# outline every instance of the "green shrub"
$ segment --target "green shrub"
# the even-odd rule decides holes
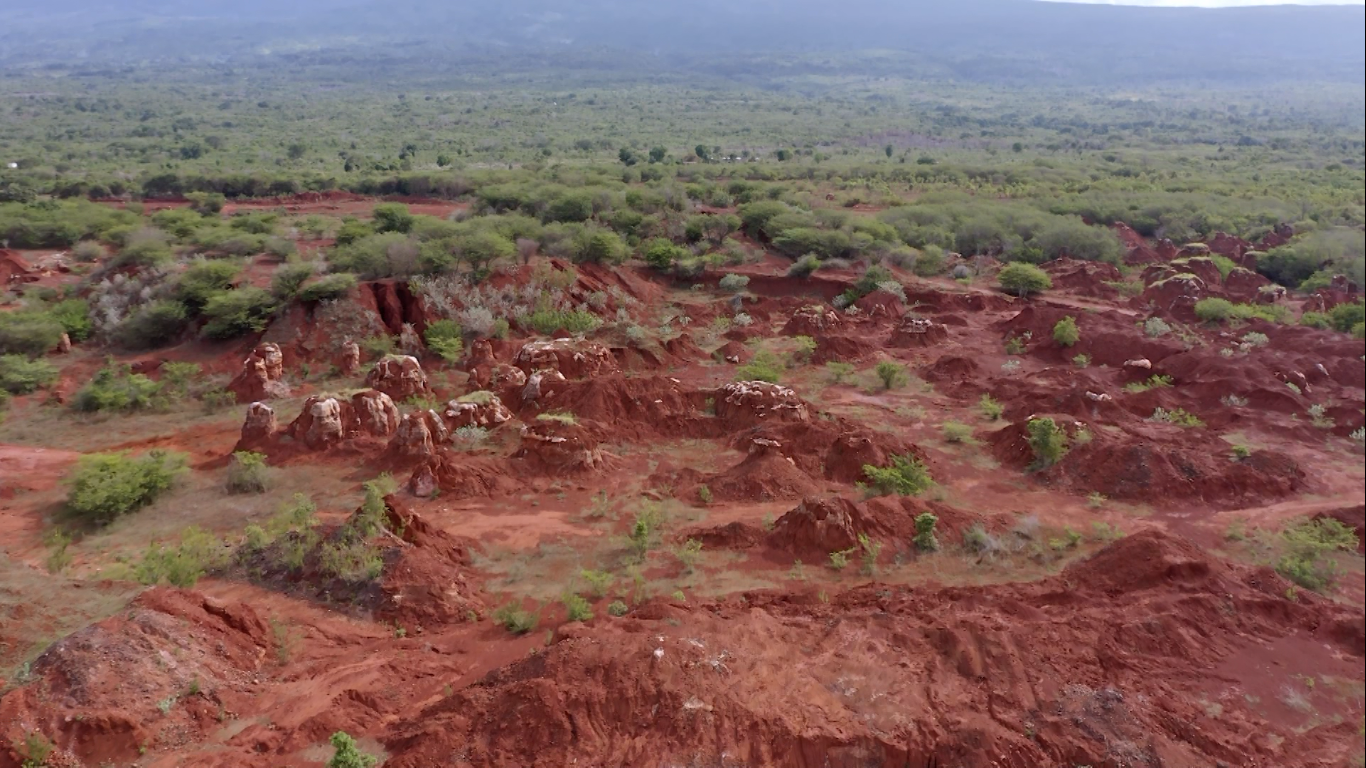
[[[1328,313],[1331,324],[1334,329],[1345,333],[1352,332],[1354,327],[1366,321],[1366,304],[1360,302],[1337,305]]]
[[[943,424],[942,429],[945,440],[950,443],[968,443],[972,442],[972,428],[968,425],[957,422],[950,421]]]
[[[93,330],[93,323],[90,317],[88,302],[82,299],[68,299],[51,306],[48,310],[48,314],[54,319],[61,324],[72,342],[78,342],[86,340],[91,334]]]
[[[313,283],[302,287],[296,294],[298,300],[302,302],[312,302],[336,299],[348,294],[358,283],[357,277],[349,272],[328,275]]]
[[[1289,316],[1289,310],[1283,305],[1236,304],[1220,298],[1207,298],[1197,302],[1193,310],[1199,320],[1210,323],[1219,324],[1232,320],[1237,321],[1245,321],[1253,319],[1262,319],[1271,322],[1285,322]]]
[[[1041,292],[1052,287],[1051,277],[1039,267],[1026,263],[1016,262],[1008,265],[1002,269],[998,276],[998,282],[1003,289],[1022,297]]]
[[[1036,418],[1027,423],[1028,443],[1035,457],[1035,468],[1043,469],[1057,463],[1067,450],[1067,440],[1065,432],[1050,418]]]
[[[22,311],[18,312],[0,312],[0,354],[7,355],[15,354],[36,357],[43,355],[57,346],[65,329],[61,322],[49,313],[43,312]]]
[[[1332,329],[1333,325],[1330,317],[1327,313],[1315,312],[1305,312],[1301,317],[1299,323],[1304,326],[1325,330]]]
[[[445,319],[439,319],[429,324],[424,334],[424,339],[428,348],[448,363],[457,363],[463,354],[463,331],[460,325],[453,320]]]
[[[1233,316],[1233,303],[1227,300],[1219,298],[1207,298],[1197,302],[1194,309],[1196,316],[1201,320],[1206,322],[1221,323],[1226,321]]]
[[[494,611],[492,616],[495,622],[501,625],[510,632],[519,635],[525,634],[535,629],[539,622],[539,618],[536,614],[522,609],[516,603],[509,603]]]
[[[373,220],[372,224],[375,231],[381,233],[387,232],[406,233],[412,229],[415,218],[410,212],[407,206],[399,203],[382,203],[376,205],[372,212]]]
[[[607,609],[608,614],[614,617],[620,617],[626,615],[628,612],[628,607],[624,602],[617,600],[610,603]]]
[[[202,367],[196,363],[176,362],[172,361],[163,364],[160,370],[160,381],[163,392],[169,397],[182,398],[189,394],[190,385],[202,375]]]
[[[874,371],[884,390],[888,390],[902,386],[908,381],[908,375],[904,366],[891,360],[882,360],[876,366]]]
[[[580,576],[589,586],[590,593],[596,598],[600,599],[606,597],[615,581],[615,576],[610,572],[585,569],[580,571]]]
[[[997,401],[988,394],[983,394],[979,402],[979,409],[985,418],[992,421],[999,420],[1004,413],[1004,407]]]
[[[749,276],[734,274],[725,274],[719,281],[718,285],[721,290],[732,293],[740,293],[746,288],[750,281]]]
[[[295,297],[308,279],[314,275],[315,269],[312,264],[304,262],[286,263],[277,268],[272,277],[270,292],[281,301],[287,301]]]
[[[1125,391],[1131,393],[1141,393],[1152,389],[1170,387],[1173,383],[1173,378],[1168,375],[1154,374],[1144,381],[1140,382],[1131,382],[1125,385]]]
[[[780,381],[783,368],[781,361],[769,351],[761,350],[754,355],[750,363],[736,367],[736,381],[762,381],[776,384]]]
[[[1333,586],[1340,574],[1340,568],[1332,558],[1333,553],[1341,551],[1352,552],[1358,547],[1358,539],[1354,530],[1335,519],[1325,517],[1312,520],[1307,520],[1285,528],[1282,533],[1282,542],[1286,550],[1277,562],[1276,569],[1283,576],[1301,586],[1316,591],[1323,591]]]
[[[111,364],[102,368],[77,392],[72,401],[72,407],[78,411],[90,413],[105,411],[133,411],[153,409],[162,405],[162,388],[159,383],[142,374],[132,374],[128,365]]]
[[[570,310],[540,309],[525,316],[520,322],[541,335],[549,335],[561,330],[574,334],[582,334],[590,332],[598,327],[602,323],[596,316],[586,310],[578,309]]]
[[[1169,410],[1160,407],[1155,409],[1153,414],[1149,417],[1147,421],[1162,423],[1167,423],[1189,428],[1204,427],[1204,421],[1180,408]]]
[[[1171,332],[1171,326],[1159,317],[1151,317],[1144,321],[1143,327],[1145,335],[1152,338],[1157,338],[1165,335]]]
[[[891,463],[888,467],[879,467],[872,465],[863,465],[863,472],[869,480],[869,485],[879,493],[909,496],[918,495],[930,487],[933,482],[928,470],[918,458],[909,454],[889,456]]]
[[[207,320],[202,332],[205,337],[212,339],[224,339],[264,330],[276,308],[276,302],[269,292],[255,287],[247,287],[221,292],[210,297],[202,312]]]
[[[12,394],[27,394],[56,380],[58,372],[55,366],[44,360],[31,360],[23,355],[0,355],[0,390]]]
[[[913,538],[913,543],[918,550],[926,552],[938,551],[939,545],[936,534],[937,516],[929,512],[925,512],[915,516],[914,523],[916,532]]]
[[[588,600],[577,594],[570,592],[562,596],[561,600],[566,610],[568,621],[573,622],[585,622],[591,620],[593,616],[591,605]]]
[[[1061,346],[1065,348],[1074,346],[1080,339],[1080,335],[1075,318],[1070,316],[1067,316],[1057,322],[1054,327],[1052,333],[1054,341]]]
[[[199,260],[190,265],[176,280],[175,296],[192,314],[202,310],[212,296],[230,288],[241,271],[241,266],[231,260]]]
[[[353,738],[344,732],[338,731],[330,737],[330,743],[334,750],[334,754],[326,764],[326,768],[371,768],[379,761],[376,757],[360,751]]]
[[[67,506],[76,517],[100,526],[146,506],[172,487],[185,464],[182,456],[161,451],[153,451],[136,459],[125,453],[99,453],[83,455],[66,481],[69,487]]]
[[[207,572],[219,566],[223,562],[224,543],[196,527],[192,526],[182,533],[178,545],[172,548],[154,542],[150,544],[139,562],[133,568],[135,578],[142,584],[155,585],[164,581],[179,588],[191,588]]]
[[[656,238],[647,242],[642,250],[642,259],[652,268],[661,272],[669,270],[678,262],[691,256],[691,252],[687,249],[676,245],[666,238]]]
[[[787,273],[788,277],[803,278],[808,277],[821,267],[821,262],[818,256],[808,253],[795,261],[788,269]]]
[[[262,454],[248,451],[238,451],[233,453],[228,469],[226,488],[229,494],[265,493],[268,486],[268,469],[265,462],[266,456]]]
[[[189,313],[185,305],[178,301],[168,300],[160,300],[147,304],[119,324],[113,331],[111,335],[116,344],[127,349],[149,349],[165,345],[177,339],[188,325]]]

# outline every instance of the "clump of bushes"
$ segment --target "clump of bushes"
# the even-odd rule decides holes
[[[1067,438],[1065,433],[1052,418],[1032,419],[1027,423],[1028,443],[1035,457],[1034,468],[1043,469],[1056,464],[1067,451]]]
[[[111,362],[97,372],[86,385],[78,391],[72,401],[72,407],[78,411],[90,413],[105,411],[129,411],[146,410],[159,407],[163,402],[161,385],[143,374],[132,374],[130,366]]]
[[[30,357],[39,357],[57,346],[65,329],[62,323],[50,313],[26,310],[17,312],[0,312],[0,355],[24,355]]]
[[[201,333],[209,339],[224,339],[264,330],[276,308],[275,298],[267,291],[252,286],[234,290],[220,292],[209,298],[202,312],[207,321]]]
[[[909,378],[905,366],[890,360],[883,360],[876,365],[874,371],[884,390],[889,390],[905,385]]]
[[[74,516],[86,522],[102,525],[149,505],[173,486],[185,463],[183,456],[162,451],[153,451],[136,459],[127,453],[99,453],[82,456],[66,481],[69,488],[67,506]]]
[[[1220,324],[1230,321],[1247,321],[1253,319],[1261,319],[1271,322],[1283,322],[1289,318],[1289,309],[1280,305],[1236,304],[1221,298],[1206,298],[1197,302],[1194,311],[1198,319],[1207,323]]]
[[[907,496],[917,495],[928,489],[933,483],[929,471],[917,457],[909,454],[889,456],[891,464],[885,468],[872,465],[863,465],[863,472],[869,481],[868,485],[878,493],[885,495],[893,494]]]
[[[0,356],[0,392],[11,394],[27,394],[54,381],[57,377],[57,368],[45,360],[31,360],[24,355],[8,354]]]
[[[770,383],[778,383],[781,379],[783,364],[774,354],[766,350],[761,350],[754,355],[750,362],[736,368],[736,381],[762,381]]]

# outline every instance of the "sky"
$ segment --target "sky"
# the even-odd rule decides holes
[[[1156,7],[1236,7],[1276,5],[1366,5],[1366,0],[1053,0],[1057,1]]]

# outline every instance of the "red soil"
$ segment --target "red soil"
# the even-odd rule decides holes
[[[710,322],[737,313],[731,295],[683,290],[647,270],[580,265],[567,293],[606,321],[586,338],[473,340],[459,369],[417,347],[410,362],[380,366],[369,384],[394,391],[393,403],[362,387],[363,375],[318,380],[336,358],[336,329],[319,327],[314,306],[289,308],[262,337],[279,346],[289,390],[238,386],[277,410],[273,430],[242,436],[222,419],[200,421],[124,445],[188,450],[193,473],[220,472],[234,447],[264,451],[279,473],[326,468],[356,483],[391,471],[401,489],[384,501],[388,532],[376,539],[383,573],[359,585],[328,576],[315,552],[294,572],[251,558],[192,590],[149,589],[127,608],[52,645],[31,663],[31,681],[0,696],[0,768],[18,768],[14,742],[37,730],[56,743],[60,763],[273,767],[322,765],[329,734],[343,729],[389,756],[385,766],[920,766],[990,768],[1186,766],[1345,766],[1360,753],[1362,655],[1366,640],[1360,589],[1347,583],[1328,599],[1211,551],[1236,552],[1224,533],[1236,520],[1268,533],[1303,515],[1329,515],[1362,532],[1360,450],[1348,436],[1366,420],[1362,342],[1339,333],[1255,322],[1235,330],[1188,326],[1154,339],[1141,326],[1152,311],[1179,318],[1184,292],[1154,310],[1118,296],[1113,266],[1064,260],[1049,265],[1056,288],[1029,302],[949,281],[906,279],[907,304],[880,290],[846,313],[829,304],[857,277],[853,269],[793,280],[772,254],[734,270],[749,276],[748,325],[717,334]],[[62,500],[58,483],[79,454],[0,444],[0,555],[41,577],[42,536]],[[356,288],[357,305],[392,335],[435,318],[404,284],[379,280]],[[154,375],[165,360],[195,360],[226,381],[262,338],[218,345],[193,342],[128,360]],[[887,466],[899,454],[922,460],[937,486],[921,498],[865,497],[866,465]],[[736,367],[765,345],[786,355],[797,335],[815,339],[813,359],[782,370],[783,385],[736,381]],[[597,567],[619,577],[587,622],[571,622],[556,598]],[[332,194],[233,204],[233,208],[364,214],[375,200]],[[447,401],[487,388],[507,407],[479,433],[445,415]],[[1050,416],[1068,433],[1069,451],[1053,466],[1035,470],[1026,424]],[[669,516],[636,572],[622,553],[646,498]],[[1180,249],[1115,225],[1132,262],[1151,263],[1153,282]],[[649,330],[667,306],[693,318],[685,333],[643,341],[616,324],[618,309]],[[99,351],[76,348],[53,395],[74,391],[102,361]],[[488,619],[508,603],[538,612],[542,629],[517,637]],[[868,372],[877,358],[897,361],[919,379],[883,391]],[[1093,522],[1125,527],[1124,539],[1071,545],[1059,531],[1090,531]],[[541,260],[491,278],[501,285],[569,266]],[[938,553],[915,545],[917,515],[935,515]],[[324,510],[319,534],[330,543],[355,505]],[[689,538],[704,545],[691,579],[674,579]],[[16,398],[11,419],[38,415],[47,394]],[[1075,319],[1081,339],[1065,348],[1051,334],[1063,317]],[[983,536],[1004,550],[1031,552],[993,570]],[[1193,414],[1201,428],[1152,421],[1156,408]],[[858,362],[859,373],[836,385],[822,363]],[[1243,259],[1247,243],[1215,237],[1210,249]],[[1214,272],[1208,295],[1249,289]],[[978,404],[985,393],[1001,404],[1001,420],[985,419]],[[327,393],[336,395],[336,429],[314,429],[332,412]],[[949,421],[964,423],[969,438],[945,436]],[[842,575],[828,566],[842,550],[851,562]],[[614,599],[632,601],[623,617],[607,611]],[[1127,387],[1167,376],[1171,386]],[[1267,342],[1243,346],[1252,330]]]

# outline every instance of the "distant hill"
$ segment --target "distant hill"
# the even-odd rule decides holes
[[[1010,0],[649,0],[293,0],[287,3],[246,0],[212,5],[186,0],[52,0],[0,9],[0,67],[226,60],[239,64],[275,57],[384,56],[487,60],[497,52],[522,51],[555,54],[588,50],[648,54],[665,65],[726,71],[734,62],[772,53],[836,53],[879,49],[899,53],[887,62],[894,69],[914,65],[933,75],[992,81],[1021,79],[1087,82],[1182,79],[1257,82],[1302,78],[1361,82],[1366,72],[1366,11],[1360,6],[1280,6],[1228,9],[1152,8]]]

